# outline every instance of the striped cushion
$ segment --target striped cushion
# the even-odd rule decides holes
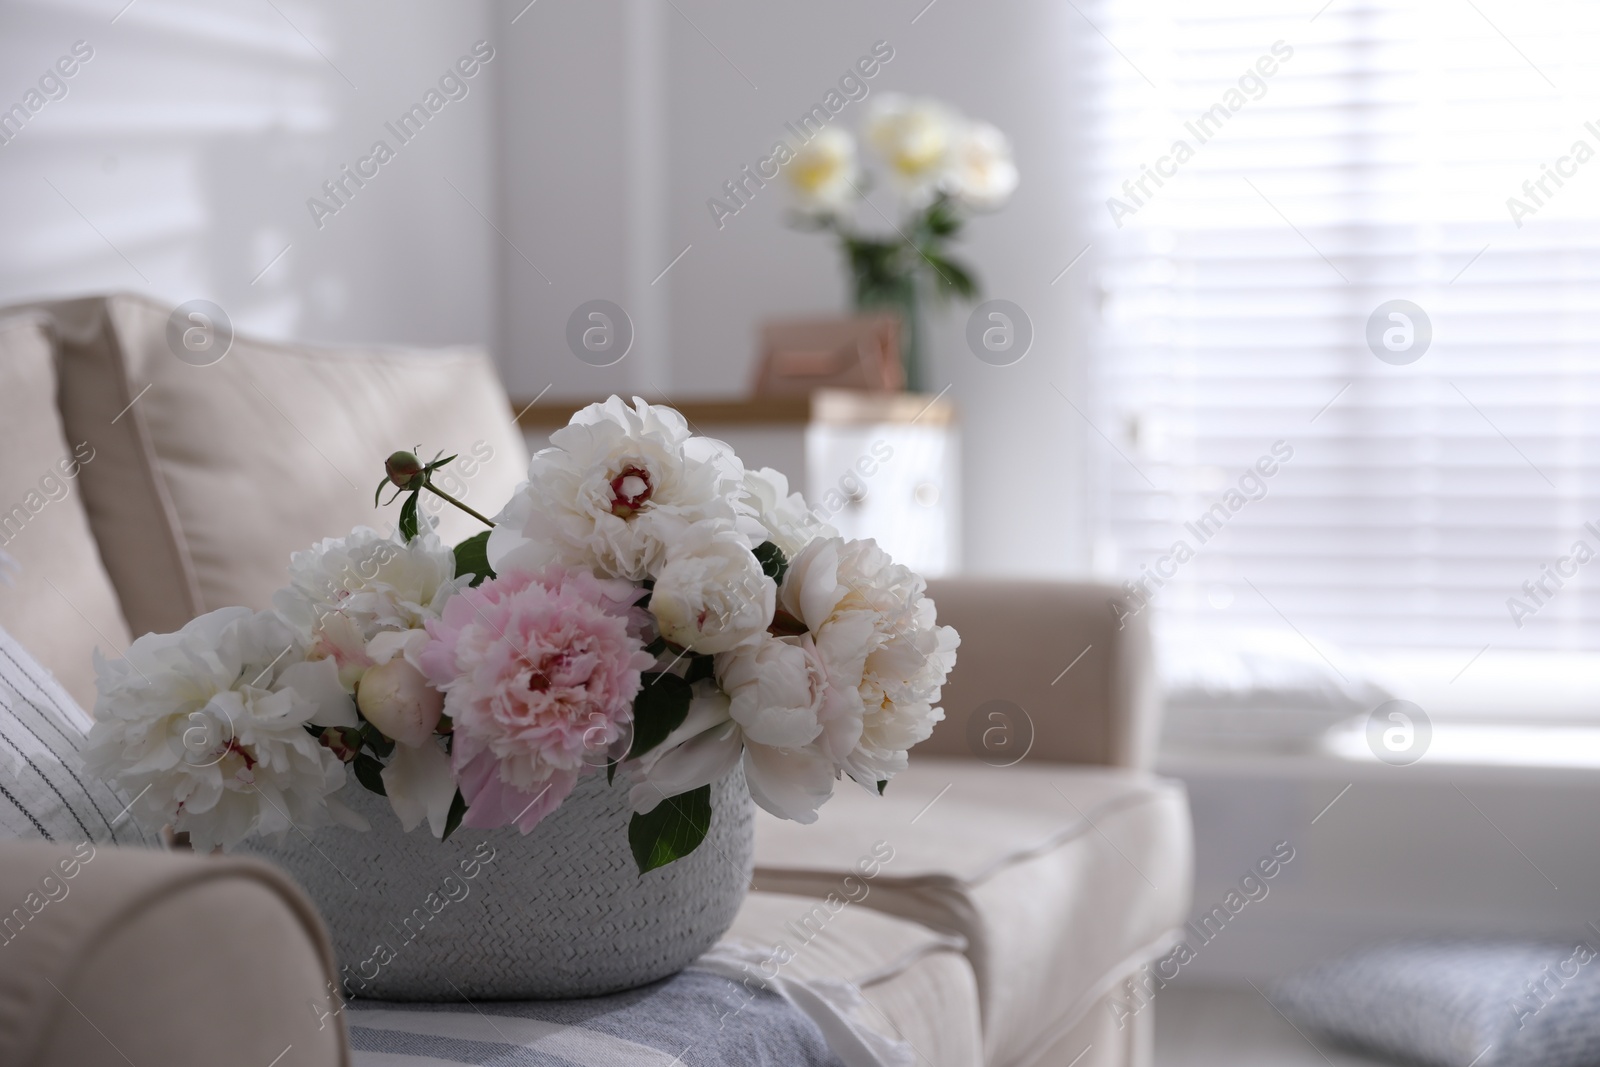
[[[126,813],[128,799],[84,772],[80,752],[92,720],[33,657],[5,631],[0,628],[0,839],[38,839],[67,845],[83,841],[123,844],[151,844]]]

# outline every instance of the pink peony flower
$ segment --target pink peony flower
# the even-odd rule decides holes
[[[602,764],[606,751],[624,738],[643,672],[655,661],[642,647],[649,614],[632,606],[640,591],[631,581],[599,579],[587,572],[554,566],[535,571],[511,571],[448,600],[439,619],[427,621],[428,640],[418,659],[429,680],[446,695],[444,713],[453,720],[452,766],[468,808],[462,824],[480,829],[514,825],[527,834],[575,788],[579,775]]]

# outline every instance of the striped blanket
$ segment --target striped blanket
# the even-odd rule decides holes
[[[356,1067],[459,1067],[464,1064],[503,1067],[794,1067],[841,1067],[816,1023],[775,992],[750,991],[730,977],[692,969],[641,989],[583,1000],[433,1004],[354,1002],[345,1010]]]

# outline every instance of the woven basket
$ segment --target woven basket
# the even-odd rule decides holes
[[[702,844],[686,858],[640,876],[628,846],[628,788],[621,779],[609,786],[603,773],[587,774],[570,797],[527,836],[509,828],[486,831],[462,827],[442,844],[423,828],[404,834],[386,799],[352,784],[339,795],[370,821],[371,832],[328,827],[307,835],[291,831],[282,843],[260,838],[243,847],[285,868],[310,893],[330,928],[346,995],[390,1000],[551,999],[599,995],[637,987],[680,971],[716,942],[729,927],[747,892],[752,868],[753,808],[739,768],[712,786],[712,827]]]

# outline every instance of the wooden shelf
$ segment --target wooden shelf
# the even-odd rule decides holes
[[[707,425],[769,427],[801,427],[812,424],[848,426],[891,423],[941,426],[955,422],[955,410],[947,394],[877,393],[849,390],[821,390],[808,395],[758,397],[739,400],[706,400],[686,399],[674,403],[646,396],[648,403],[667,403],[681,412],[692,426]],[[592,401],[558,400],[531,403],[513,400],[512,408],[522,429],[548,431],[566,425],[574,413]]]

